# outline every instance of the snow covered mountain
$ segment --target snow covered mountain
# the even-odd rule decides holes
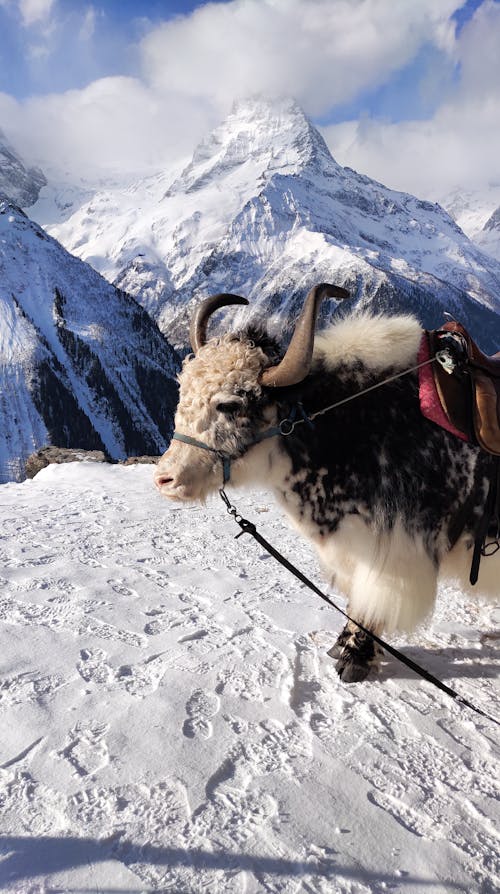
[[[457,188],[440,199],[441,203],[469,238],[484,252],[492,256],[495,260],[500,262],[500,184],[489,184],[486,188],[473,191],[469,190],[465,191]]]
[[[171,432],[177,390],[173,379],[177,366],[177,356],[143,308],[131,298],[107,282],[88,265],[71,255],[12,203],[3,200],[0,211],[0,482],[22,477],[25,459],[31,452],[48,443],[90,449],[103,449],[113,458],[144,453],[159,453],[164,449]]]
[[[474,241],[485,251],[493,257],[500,261],[500,204],[487,220],[483,228]]]
[[[225,290],[243,293],[252,301],[252,309],[238,314],[259,313],[275,321],[277,331],[293,318],[307,288],[323,279],[350,287],[356,303],[415,311],[426,325],[440,324],[445,310],[457,315],[480,338],[485,349],[496,347],[500,337],[500,264],[479,250],[440,206],[392,190],[335,162],[321,136],[294,101],[272,103],[257,99],[238,103],[229,117],[201,143],[180,174],[169,183],[168,173],[138,183],[124,191],[102,191],[62,223],[47,227],[65,246],[137,298],[174,342],[185,343],[187,320],[192,304],[205,294]]]
[[[21,207],[29,207],[37,201],[41,188],[47,184],[46,177],[40,169],[35,167],[27,168],[19,156],[7,140],[2,130],[0,128],[0,195],[9,198]]]

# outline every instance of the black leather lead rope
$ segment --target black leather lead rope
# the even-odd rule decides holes
[[[397,649],[386,642],[359,622],[350,617],[345,611],[338,606],[305,575],[264,538],[257,530],[255,524],[242,517],[229,499],[222,487],[219,492],[228,512],[234,519],[241,529],[240,533],[236,535],[236,540],[245,533],[249,534],[275,559],[298,579],[321,598],[326,603],[355,625],[392,656],[454,700],[500,727],[500,721],[476,706]]]

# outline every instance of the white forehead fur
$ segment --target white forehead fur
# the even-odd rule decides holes
[[[402,368],[415,364],[422,335],[422,329],[416,318],[410,315],[385,316],[360,313],[341,319],[316,335],[314,347],[314,360],[323,362],[328,369],[335,369],[342,365],[361,361],[368,369],[379,370],[390,368]]]
[[[245,391],[260,392],[259,378],[267,359],[263,351],[250,343],[236,339],[232,336],[228,335],[212,339],[199,349],[194,359],[185,359],[180,377],[180,398],[178,412],[185,416],[192,415],[197,419],[200,412],[208,409],[210,400],[216,395],[222,392],[230,393],[233,388],[238,387]]]

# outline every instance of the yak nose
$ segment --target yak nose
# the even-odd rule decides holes
[[[160,489],[165,485],[173,483],[174,479],[173,477],[165,473],[160,472],[156,472],[154,476],[154,482],[157,488]]]

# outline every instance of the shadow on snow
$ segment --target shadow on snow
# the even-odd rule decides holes
[[[12,883],[37,876],[61,872],[115,858],[128,865],[138,863],[171,868],[189,868],[198,872],[203,870],[229,872],[248,871],[258,875],[289,876],[293,877],[314,876],[334,879],[337,875],[378,883],[403,885],[408,884],[425,886],[436,884],[436,879],[415,878],[404,872],[398,878],[359,867],[346,867],[338,865],[333,857],[311,861],[288,860],[270,856],[227,852],[212,852],[199,849],[185,849],[173,847],[139,846],[125,840],[108,839],[100,842],[90,838],[40,836],[35,838],[24,836],[0,836],[0,852],[5,855],[0,865],[0,883]],[[92,890],[81,888],[64,889],[57,887],[46,888],[48,894],[74,894],[83,894]],[[445,884],[447,891],[467,891],[463,886],[448,880],[441,879],[440,883]],[[98,887],[101,894],[125,894],[124,889]],[[141,886],[140,893],[148,894],[148,890]],[[131,890],[127,888],[127,894],[140,894]],[[115,852],[117,844],[119,853]]]

